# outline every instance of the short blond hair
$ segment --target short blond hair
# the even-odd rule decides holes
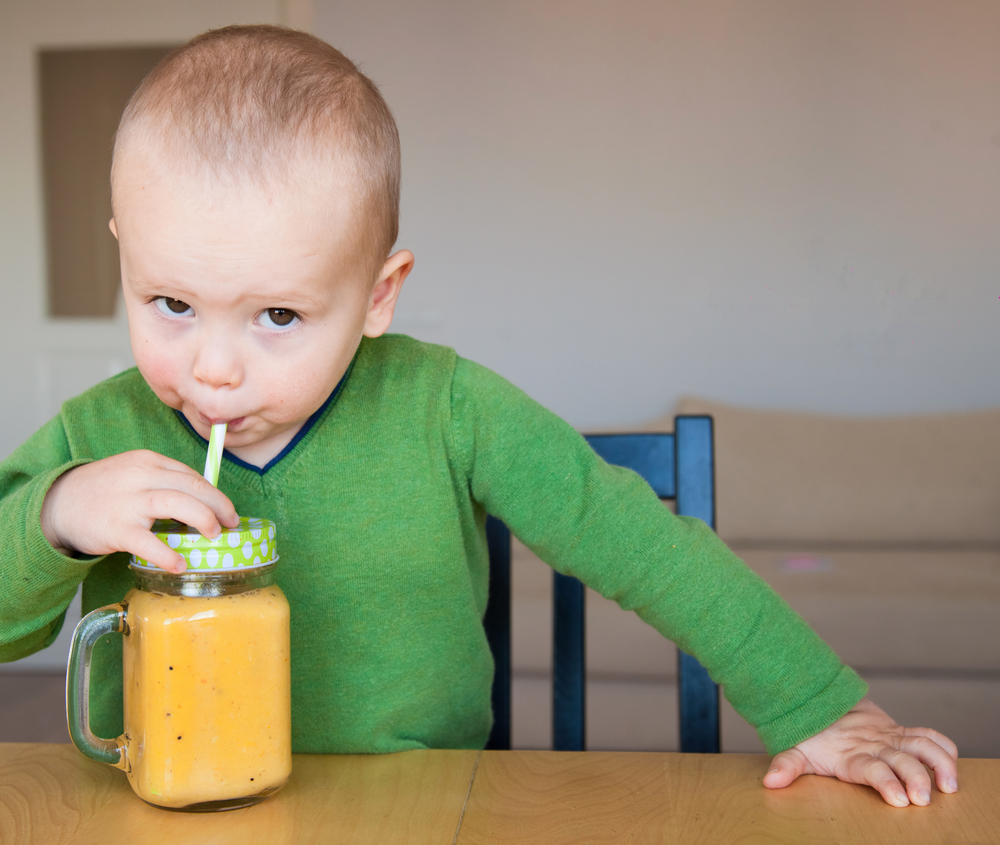
[[[154,145],[180,152],[187,165],[206,170],[223,183],[255,182],[267,186],[287,176],[301,156],[307,155],[334,166],[346,161],[360,204],[359,244],[377,274],[398,236],[400,161],[398,133],[392,114],[375,84],[338,50],[312,35],[274,25],[231,26],[203,33],[166,56],[137,88],[124,111],[115,139],[112,172],[112,193],[128,147]]]

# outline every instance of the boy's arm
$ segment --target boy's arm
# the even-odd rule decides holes
[[[63,473],[87,461],[73,459],[60,417],[56,416],[0,464],[0,584],[0,662],[13,661],[46,647],[55,639],[62,625],[66,609],[89,568],[101,558],[95,557],[72,558],[61,554],[50,545],[41,530],[40,519],[42,504],[51,485]]]
[[[453,416],[456,431],[464,435],[472,495],[555,570],[571,575],[640,617],[702,662],[737,710],[755,728],[771,754],[782,751],[827,727],[864,697],[866,686],[816,634],[700,520],[672,515],[644,481],[633,472],[604,463],[572,428],[495,374],[468,362],[459,361],[455,377]]]
[[[465,460],[473,497],[506,523],[516,535],[558,571],[574,575],[598,592],[637,614],[704,664],[738,712],[755,727],[770,753],[784,752],[831,729],[859,703],[868,688],[773,590],[738,559],[702,521],[672,516],[638,475],[603,463],[573,429],[495,374],[461,359],[456,366],[452,408],[456,452]],[[939,783],[947,783],[947,764],[940,761]],[[883,739],[886,731],[878,727],[871,734]],[[788,758],[779,756],[775,762],[783,767]]]
[[[61,628],[65,610],[90,567],[112,551],[134,553],[170,571],[184,571],[184,558],[157,539],[149,530],[156,518],[175,518],[193,526],[207,536],[217,536],[220,524],[233,525],[239,520],[230,500],[196,471],[177,461],[147,450],[131,450],[103,457],[74,454],[60,413],[0,465],[0,584],[0,661],[15,660],[51,644]]]

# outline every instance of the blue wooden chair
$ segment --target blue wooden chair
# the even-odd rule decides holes
[[[708,416],[677,416],[674,433],[650,434],[593,435],[586,438],[591,446],[606,462],[632,469],[642,476],[662,499],[676,499],[676,513],[700,518],[715,529],[714,467],[712,418]],[[553,743],[555,750],[584,750],[585,722],[584,585],[576,579],[554,572],[553,715]],[[510,748],[511,719],[510,698],[511,671],[510,654],[510,532],[501,521],[489,516],[486,527],[490,559],[490,593],[484,624],[496,666],[492,700],[495,722],[486,748],[503,749]],[[680,713],[680,747],[683,752],[716,753],[720,750],[718,689],[696,659],[678,650],[678,677]]]

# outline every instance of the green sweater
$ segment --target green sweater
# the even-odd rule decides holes
[[[542,559],[638,615],[703,663],[739,713],[754,726],[771,753],[791,746],[837,720],[862,697],[867,688],[787,605],[698,520],[673,516],[636,474],[601,462],[576,431],[500,377],[450,351],[398,335],[363,342],[341,387],[286,452],[262,471],[225,454],[219,484],[242,515],[271,518],[278,525],[278,582],[291,604],[293,748],[299,752],[390,752],[413,748],[482,748],[490,732],[493,663],[482,625],[488,587],[485,517],[495,514]],[[0,466],[0,660],[16,660],[53,642],[79,582],[83,582],[83,612],[121,600],[134,582],[124,554],[73,560],[52,550],[38,526],[42,500],[55,477],[76,465],[134,449],[151,449],[198,469],[204,464],[205,442],[154,395],[134,368],[76,397]],[[91,723],[97,734],[112,738],[122,732],[121,636],[108,636],[94,650]]]

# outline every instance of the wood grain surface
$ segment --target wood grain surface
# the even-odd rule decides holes
[[[461,845],[493,843],[668,843],[710,845],[801,845],[805,843],[908,843],[1000,843],[1000,761],[964,759],[959,762],[960,792],[952,796],[933,791],[931,806],[897,809],[886,805],[874,790],[814,776],[801,778],[786,790],[768,791],[761,784],[770,759],[762,755],[717,755],[593,752],[579,753],[486,751],[481,755],[457,842]]]
[[[478,753],[474,751],[414,751],[388,755],[294,755],[292,780],[274,797],[255,807],[214,814],[191,814],[161,810],[145,804],[135,796],[122,772],[88,760],[70,745],[0,744],[0,842],[4,845],[104,845],[121,842],[132,845],[208,845],[265,843],[272,845],[351,843],[453,843]]]
[[[766,791],[760,783],[770,759],[762,755],[593,752],[571,753],[528,751],[415,751],[389,755],[295,755],[291,782],[273,798],[253,808],[214,814],[185,814],[152,808],[136,798],[121,772],[86,759],[70,745],[0,744],[0,842],[4,845],[91,845],[122,842],[128,845],[266,845],[436,843],[444,845],[599,843],[669,843],[710,845],[798,845],[802,843],[963,844],[1000,842],[1000,760],[963,759],[959,761],[960,792],[952,796],[933,792],[931,807],[896,809],[885,804],[873,790],[818,777],[804,777],[784,791]]]

